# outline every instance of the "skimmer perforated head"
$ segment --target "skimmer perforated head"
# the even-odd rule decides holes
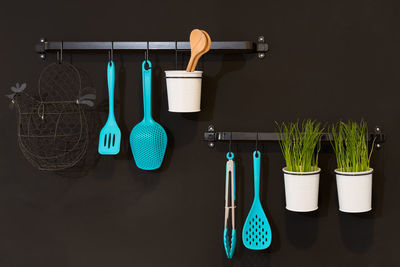
[[[255,190],[254,199],[252,206],[248,215],[244,226],[242,230],[242,239],[243,243],[248,249],[259,250],[265,249],[269,247],[271,243],[272,235],[270,226],[267,218],[261,204],[259,196],[260,174],[260,159],[261,155],[259,151],[255,151],[253,154],[254,168],[254,186]]]
[[[165,131],[161,125],[154,121],[151,115],[151,65],[150,61],[146,60],[142,63],[143,83],[144,114],[144,119],[132,129],[130,136],[130,144],[135,162],[139,169],[150,170],[158,169],[161,165],[164,157],[167,144],[167,136]],[[148,63],[148,68],[145,67]]]

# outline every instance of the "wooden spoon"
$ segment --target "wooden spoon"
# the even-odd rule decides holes
[[[201,30],[197,29],[192,30],[192,31],[190,35],[190,39],[191,55],[188,65],[186,69],[187,72],[191,72],[192,66],[196,57],[207,47],[207,38],[204,33]]]
[[[206,37],[207,41],[207,44],[202,52],[198,54],[196,58],[195,58],[191,68],[190,72],[194,72],[196,68],[198,62],[201,56],[208,52],[210,50],[211,44],[211,39],[209,35],[206,31],[202,30],[201,30]]]

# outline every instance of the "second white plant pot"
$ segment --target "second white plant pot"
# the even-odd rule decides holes
[[[372,208],[371,201],[372,203],[372,176],[373,170],[372,167],[369,171],[361,172],[342,172],[335,169],[337,186],[339,206],[339,210],[343,212],[352,213],[358,213],[370,211]]]
[[[187,72],[183,70],[171,70],[169,71],[165,71],[166,77],[167,89],[169,112],[179,112],[183,113],[194,112],[200,112],[201,97],[202,71]]]
[[[321,169],[319,167],[316,171],[310,172],[296,172],[288,171],[283,167],[285,188],[286,208],[288,210],[298,212],[308,212],[313,211],[318,209],[318,204],[319,182]]]

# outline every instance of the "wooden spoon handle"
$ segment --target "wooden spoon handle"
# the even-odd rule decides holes
[[[191,56],[188,64],[186,70],[186,72],[192,72],[192,69],[191,71],[194,62],[195,60],[195,55],[191,54]]]
[[[192,64],[191,62],[191,66],[190,64],[189,66],[190,62],[189,60],[188,68],[190,66],[190,69],[185,71],[194,72],[197,66],[199,60],[201,56],[201,54],[200,54],[195,57],[194,58]]]

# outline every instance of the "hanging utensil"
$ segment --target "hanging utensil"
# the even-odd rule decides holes
[[[253,154],[254,176],[254,198],[253,203],[244,225],[242,233],[242,240],[244,245],[249,249],[256,250],[260,250],[268,248],[270,246],[272,237],[271,229],[268,221],[261,204],[259,195],[260,179],[260,162],[261,154],[257,149]]]
[[[206,31],[202,30],[201,30],[204,35],[205,35],[207,40],[207,44],[202,52],[199,53],[195,58],[191,67],[191,68],[190,72],[194,72],[199,61],[200,57],[209,51],[211,47],[211,39],[209,35]]]
[[[235,216],[235,207],[236,209],[235,203],[236,199],[235,192],[236,191],[235,186],[235,164],[233,160],[234,156],[234,153],[228,151],[227,156],[226,170],[225,191],[225,213],[224,232],[223,236],[225,251],[228,259],[232,258],[235,250],[236,242],[236,237]],[[229,231],[228,222],[230,212],[231,214],[231,238],[229,238]]]
[[[108,82],[109,104],[109,112],[107,121],[105,125],[102,129],[100,133],[99,139],[98,152],[103,155],[114,155],[119,153],[120,149],[121,136],[121,132],[119,128],[115,119],[114,112],[114,96],[115,74],[115,67],[114,63],[111,59],[107,65],[107,78]]]
[[[198,29],[193,29],[190,35],[190,39],[191,55],[189,62],[186,69],[187,72],[193,72],[192,70],[193,64],[195,61],[196,57],[200,56],[203,51],[208,48],[207,47],[208,41],[206,36],[202,31]]]
[[[144,115],[144,119],[132,129],[130,136],[130,144],[135,162],[138,168],[145,170],[152,170],[157,169],[161,166],[164,156],[167,144],[167,136],[165,131],[162,126],[153,120],[151,113],[151,69],[152,65],[150,61],[146,59],[142,64],[143,94]],[[148,69],[145,69],[147,65]]]

